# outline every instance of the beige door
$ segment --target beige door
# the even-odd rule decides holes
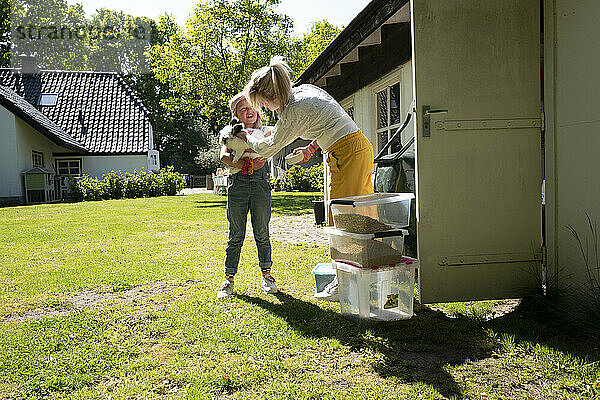
[[[541,166],[540,131],[541,127],[540,84],[540,17],[539,0],[412,0],[414,94],[416,99],[417,205],[418,256],[420,260],[419,291],[421,303],[519,297],[539,284],[541,241]]]

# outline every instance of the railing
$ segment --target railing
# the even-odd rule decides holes
[[[392,146],[395,142],[400,140],[402,132],[404,131],[409,124],[412,118],[412,104],[403,123],[396,131],[394,134],[382,149],[378,153],[374,160],[374,164],[391,164],[395,162],[403,156],[410,147],[414,144],[415,140],[415,136],[412,136],[408,141],[401,149],[398,153],[395,153],[393,157],[384,158],[388,149]]]

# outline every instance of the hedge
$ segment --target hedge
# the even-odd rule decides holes
[[[308,168],[304,168],[298,165],[294,165],[283,174],[277,178],[272,178],[271,183],[275,191],[315,191],[322,192],[324,187],[323,176],[323,164],[319,163]]]
[[[104,175],[102,179],[93,178],[86,175],[71,180],[69,197],[73,201],[89,201],[128,198],[153,197],[168,195],[175,195],[186,186],[183,178],[179,173],[175,172],[172,165],[164,169],[161,169],[158,173],[141,170],[140,172],[134,171],[134,173],[123,173],[120,171],[112,171],[108,174]]]

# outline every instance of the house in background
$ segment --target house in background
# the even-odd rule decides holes
[[[593,282],[570,226],[587,241],[595,240],[585,214],[597,221],[600,217],[600,183],[596,173],[598,166],[600,82],[597,78],[600,61],[599,41],[592,40],[600,31],[595,18],[600,11],[600,2],[590,0],[573,3],[566,0],[519,0],[496,2],[469,0],[372,0],[302,74],[298,83],[313,83],[328,90],[354,117],[377,151],[382,147],[409,108],[413,114],[414,128],[403,135],[402,145],[414,136],[416,157],[416,188],[420,299],[423,303],[516,297],[538,286],[544,276],[560,278],[562,286],[587,289]],[[545,181],[545,215],[541,203],[543,177]]]
[[[299,77],[295,85],[309,83],[323,88],[338,101],[370,141],[376,154],[384,146],[395,131],[401,125],[412,100],[412,76],[411,57],[410,14],[408,2],[401,0],[374,0],[369,3],[307,68]],[[280,166],[284,156],[288,154],[295,148],[311,142],[298,139],[273,158],[275,166]],[[412,126],[403,132],[401,144],[406,143],[414,134]],[[328,178],[327,166],[324,162],[326,186]],[[390,152],[396,151],[400,144],[391,146]],[[315,162],[323,162],[320,156]],[[303,162],[302,166],[311,166]]]
[[[42,179],[30,177],[36,174],[47,175],[44,179],[48,193],[42,198],[33,196],[36,201],[49,201],[65,198],[68,188],[68,178],[83,175],[98,177],[113,171],[131,172],[142,169],[155,171],[160,168],[159,153],[154,149],[153,136],[153,123],[149,112],[134,92],[117,73],[109,73],[38,70],[30,57],[24,57],[21,69],[0,69],[0,175],[0,203],[16,204],[34,200],[26,194],[26,182],[37,182],[39,186]]]
[[[413,99],[411,53],[411,32],[409,2],[402,0],[373,0],[361,11],[300,76],[295,84],[309,83],[321,87],[334,97],[354,120],[373,146],[376,155],[384,146],[402,123]],[[401,142],[394,145],[388,151],[396,151],[414,135],[413,124],[403,131]],[[328,185],[328,170],[325,162],[325,187]],[[325,200],[328,200],[328,194],[325,190]]]
[[[374,0],[369,3],[348,25],[299,77],[296,84],[311,83],[324,89],[336,99],[354,120],[373,145],[375,153],[384,146],[403,120],[412,100],[411,32],[409,3],[401,0]],[[410,130],[403,134],[402,144],[415,134]]]

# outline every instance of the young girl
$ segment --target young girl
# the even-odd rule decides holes
[[[319,147],[325,150],[327,154],[326,161],[329,167],[329,199],[374,193],[371,179],[374,155],[372,145],[345,111],[327,92],[313,85],[305,84],[293,88],[289,74],[290,69],[281,57],[274,57],[268,66],[255,71],[245,89],[250,102],[255,108],[265,107],[278,113],[279,120],[273,129],[271,136],[260,139],[242,133],[240,136],[245,137],[250,147],[264,157],[271,157],[299,137],[314,140],[308,146],[295,149],[295,153],[301,151],[304,155],[302,162],[306,162]],[[337,279],[315,296],[327,300],[337,300]],[[332,225],[331,213],[329,213],[329,224]]]
[[[292,88],[288,66],[281,57],[274,57],[268,66],[255,71],[245,89],[249,101],[256,109],[263,106],[278,113],[279,120],[273,129],[271,136],[260,139],[248,135],[240,134],[247,140],[250,147],[264,157],[271,157],[299,137],[306,139],[314,139],[310,145],[295,149],[294,153],[301,151],[304,155],[302,162],[306,162],[319,147],[327,152],[327,163],[329,167],[329,189],[330,199],[373,193],[371,177],[374,157],[372,145],[345,111],[327,92],[313,85],[305,84]],[[332,221],[330,212],[330,226]]]
[[[246,157],[234,164],[230,149],[222,145],[220,156],[221,161],[230,166],[235,168],[238,172],[230,174],[228,181],[227,216],[229,227],[225,264],[225,279],[217,294],[217,298],[224,298],[233,294],[234,282],[234,277],[237,272],[241,250],[245,236],[248,211],[250,211],[254,237],[257,246],[262,288],[267,293],[276,293],[278,290],[270,271],[272,265],[269,232],[269,224],[271,213],[271,189],[268,180],[268,169],[265,158],[250,159]],[[269,130],[262,127],[259,114],[252,108],[243,94],[239,93],[230,100],[231,117],[237,117],[244,125],[249,133],[249,137],[263,138],[265,134],[270,134]]]

